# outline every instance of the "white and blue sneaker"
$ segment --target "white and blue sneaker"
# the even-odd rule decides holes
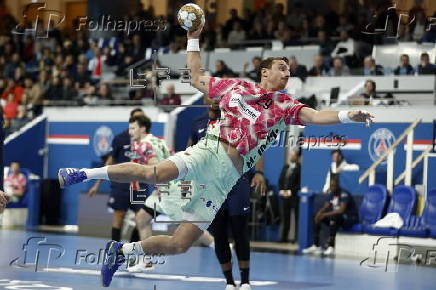
[[[121,249],[124,243],[113,241],[111,241],[106,244],[105,253],[103,264],[101,270],[101,279],[103,287],[109,287],[111,283],[113,277],[115,273],[121,265],[125,262],[125,258],[123,254],[121,254]]]
[[[85,181],[87,178],[86,172],[82,170],[77,168],[60,168],[58,172],[58,178],[61,189],[62,188]]]

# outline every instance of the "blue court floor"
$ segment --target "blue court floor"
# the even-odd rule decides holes
[[[106,241],[101,239],[84,237],[0,229],[0,289],[100,289],[98,256]],[[252,253],[251,278],[253,289],[297,289],[356,290],[399,289],[403,290],[435,289],[436,281],[436,268],[400,265],[396,274],[360,266],[358,260],[333,259],[265,253]],[[189,290],[224,289],[225,287],[213,250],[209,248],[192,248],[185,254],[177,256],[152,258],[154,262],[159,263],[154,270],[138,274],[122,272],[114,278],[110,289],[177,290]],[[239,274],[235,267],[234,271],[235,279],[239,279]],[[104,255],[100,254],[100,263]]]

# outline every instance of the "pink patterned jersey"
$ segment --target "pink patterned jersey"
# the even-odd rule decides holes
[[[131,156],[132,162],[138,163],[141,164],[147,164],[149,160],[155,157],[156,157],[156,152],[151,142],[150,142],[142,140],[139,142],[133,142],[131,145]]]
[[[209,85],[209,98],[220,98],[220,107],[222,114],[219,124],[208,127],[208,134],[217,136],[225,140],[235,147],[244,159],[244,166],[243,171],[245,172],[255,165],[263,153],[276,139],[282,130],[285,130],[288,125],[304,125],[300,120],[298,115],[300,111],[305,105],[294,99],[283,91],[269,92],[251,82],[235,79],[223,79],[211,77]]]

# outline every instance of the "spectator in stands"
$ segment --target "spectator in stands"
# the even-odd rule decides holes
[[[242,26],[240,22],[234,22],[233,26],[233,30],[231,30],[228,36],[227,42],[231,48],[239,48],[244,46],[239,42],[245,41],[246,37],[245,31],[242,28]]]
[[[143,45],[141,37],[139,34],[135,34],[132,39],[132,46],[129,52],[129,55],[133,57],[135,63],[136,62],[144,59],[145,55],[146,48]]]
[[[343,156],[342,151],[338,149],[331,152],[332,161],[328,172],[326,176],[325,185],[324,183],[323,191],[324,193],[328,192],[329,187],[332,176],[337,176],[340,172],[345,171],[358,171],[360,167],[356,164],[351,164],[347,163]]]
[[[44,97],[44,100],[46,104],[49,104],[53,102],[53,101],[57,101],[62,99],[62,94],[63,92],[62,85],[61,81],[59,77],[53,77],[51,81],[50,85]]]
[[[225,40],[226,39],[228,38],[228,34],[233,28],[233,31],[235,27],[235,23],[241,23],[242,21],[242,20],[238,15],[238,10],[236,9],[232,9],[228,12],[230,12],[230,19],[226,21],[223,31]]]
[[[94,57],[89,61],[88,65],[88,69],[91,73],[91,78],[93,82],[97,82],[101,79],[103,71],[102,72],[102,67],[104,60],[101,54],[101,52],[100,48],[96,47],[94,49]]]
[[[355,51],[355,43],[353,39],[349,37],[348,32],[346,31],[341,31],[340,36],[340,40],[336,45],[336,46],[331,55],[333,57],[338,57],[336,56],[343,57],[350,57],[354,55]]]
[[[90,85],[88,84],[84,91],[83,100],[86,105],[97,105],[99,101],[99,97],[97,94],[96,88],[94,85]]]
[[[267,20],[266,31],[265,31],[267,40],[268,39],[274,39],[274,33],[276,29],[274,22],[271,18],[270,20]]]
[[[110,87],[109,86],[107,83],[101,83],[99,89],[98,94],[99,100],[106,101],[108,101],[113,100],[113,99]]]
[[[74,57],[72,54],[68,54],[65,59],[64,65],[63,66],[63,70],[64,70],[68,72],[68,76],[72,76],[75,74],[76,70],[76,66],[74,62]]]
[[[414,69],[410,64],[410,60],[408,55],[406,54],[402,54],[400,58],[400,65],[394,70],[394,74],[397,75],[413,75],[415,74],[415,70]]]
[[[338,57],[335,57],[333,60],[333,66],[330,70],[329,75],[332,76],[349,76],[350,74],[349,68],[343,62],[342,58]]]
[[[68,77],[63,79],[62,94],[60,99],[66,101],[74,101],[77,99],[78,93],[76,89],[74,87],[71,78]]]
[[[24,90],[23,95],[24,103],[27,105],[32,106],[38,102],[38,100],[41,101],[42,94],[38,84],[34,84],[33,79],[29,76],[27,76],[24,81]]]
[[[320,47],[320,51],[319,53],[323,56],[329,59],[332,52],[335,47],[334,43],[330,41],[328,37],[327,38],[327,33],[323,30],[319,30],[317,36],[317,43]]]
[[[17,131],[27,123],[31,120],[27,117],[26,107],[22,105],[21,105],[17,107],[19,108],[18,109],[16,118],[12,119],[10,123],[10,131],[13,132]]]
[[[291,56],[289,59],[290,75],[292,77],[296,77],[300,78],[304,83],[306,79],[308,75],[308,74],[306,66],[302,65],[299,64],[298,61],[295,56]]]
[[[416,16],[416,19],[410,24],[409,28],[411,39],[414,41],[420,42],[424,35],[428,25],[427,22],[425,11],[419,10],[417,10],[414,15]]]
[[[326,35],[330,35],[328,28],[326,24],[325,17],[322,15],[318,15],[315,19],[314,24],[309,31],[309,37],[317,37],[319,31],[324,31],[328,34]]]
[[[162,100],[161,101],[161,105],[165,105],[172,106],[181,105],[181,97],[180,95],[175,93],[175,88],[174,84],[169,84],[166,86],[167,92],[168,93],[164,95]],[[163,109],[166,111],[170,111],[174,109],[176,107],[168,107]]]
[[[289,235],[290,225],[291,211],[295,212],[294,213],[295,219],[295,225],[298,226],[298,216],[299,200],[298,193],[300,189],[300,184],[301,168],[299,156],[299,151],[294,150],[290,152],[289,161],[284,166],[281,172],[279,180],[279,194],[282,200],[282,228],[280,242],[289,242],[288,235]],[[297,227],[295,231],[297,237]]]
[[[91,83],[91,75],[84,64],[78,64],[77,67],[77,71],[73,78],[75,85],[75,87],[77,90],[85,88],[86,83]]]
[[[297,29],[301,28],[302,25],[304,20],[306,19],[306,15],[304,10],[303,5],[301,2],[297,2],[294,7],[289,7],[288,5],[288,11],[286,19],[286,24],[289,26],[295,27]]]
[[[364,62],[363,75],[368,76],[380,75],[384,75],[383,68],[382,66],[378,65],[376,65],[375,58],[374,60],[371,56],[367,56],[366,58],[365,56]]]
[[[227,47],[227,42],[226,37],[224,31],[224,29],[222,25],[218,25],[216,30],[215,43],[215,48],[220,48]]]
[[[325,256],[330,256],[334,254],[335,241],[336,233],[340,227],[349,227],[357,222],[357,209],[350,194],[340,188],[339,182],[339,178],[332,178],[329,183],[329,194],[326,200],[315,216],[314,221],[314,227],[313,231],[314,235],[314,244],[309,248],[302,250],[303,254],[322,254]],[[321,236],[320,234],[323,227],[328,228],[329,236],[327,241],[321,241]]]
[[[277,39],[283,39],[285,37],[285,33],[288,28],[285,22],[284,21],[280,21],[279,23],[278,21],[278,27],[276,31],[274,33],[274,38]]]
[[[339,24],[336,29],[336,35],[339,35],[344,31],[348,33],[350,36],[354,29],[354,27],[350,22],[349,24],[348,17],[345,15],[341,15],[339,18]]]
[[[22,87],[11,78],[7,80],[7,84],[6,88],[3,92],[2,97],[2,99],[8,99],[10,94],[12,94],[14,98],[14,102],[19,103],[21,103],[22,97],[23,99],[24,88]]]
[[[432,75],[436,74],[436,65],[430,63],[430,58],[428,53],[422,53],[420,59],[420,63],[417,67],[417,71],[418,75]]]
[[[318,76],[325,76],[329,74],[329,68],[325,65],[324,58],[322,55],[318,55],[314,57],[314,64],[313,66],[308,73],[309,76],[317,77]]]
[[[3,107],[3,111],[5,119],[10,120],[16,118],[18,113],[18,105],[20,105],[16,101],[13,94],[11,93],[8,94],[7,100]]]
[[[252,29],[249,33],[249,39],[252,40],[260,40],[268,38],[264,29],[264,26],[261,21],[255,21]]]
[[[14,78],[16,69],[19,67],[24,67],[24,63],[21,61],[20,56],[18,53],[13,53],[12,56],[11,61],[7,62],[4,69],[4,76],[10,78]]]
[[[18,202],[22,198],[26,191],[27,181],[25,175],[21,173],[20,163],[15,161],[10,163],[10,169],[8,174],[4,181],[4,189],[6,194],[10,196],[10,202]]]
[[[254,82],[259,83],[260,81],[260,65],[262,60],[261,57],[257,56],[252,59],[253,70],[247,72],[247,70],[249,66],[249,62],[246,62],[244,65],[243,72],[241,73],[241,77],[247,77],[254,81]]]
[[[220,77],[224,78],[225,77],[229,77],[236,76],[236,75],[226,64],[223,60],[217,60],[215,64],[215,71],[213,74],[214,77]]]

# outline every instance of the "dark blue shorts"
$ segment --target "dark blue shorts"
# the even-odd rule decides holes
[[[250,184],[251,178],[251,174],[247,173],[241,177],[232,189],[223,205],[222,204],[221,210],[228,210],[229,216],[248,214],[250,211],[250,195],[251,189]]]
[[[132,197],[131,199],[130,195],[129,185],[125,186],[120,186],[112,187],[110,196],[107,205],[114,210],[119,210],[126,211],[130,209],[136,213],[136,212],[145,207],[144,205],[146,198],[142,196],[148,194],[148,190],[144,192],[133,191]],[[141,188],[144,188],[144,185],[141,185]]]

